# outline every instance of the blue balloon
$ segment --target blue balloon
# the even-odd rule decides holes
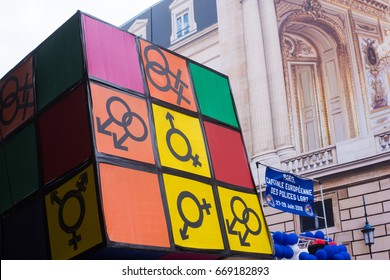
[[[333,257],[334,260],[344,260],[344,257],[340,254],[335,254]]]
[[[315,252],[315,256],[316,256],[318,260],[326,260],[328,256],[327,252],[323,249],[320,249]]]
[[[311,232],[306,232],[305,235],[307,237],[314,238],[314,234]]]
[[[294,255],[294,252],[292,248],[288,246],[285,246],[285,253],[284,257],[287,259],[291,259]]]
[[[282,245],[280,245],[282,252],[282,258],[284,258],[286,254],[286,246]]]
[[[339,245],[338,246],[338,252],[347,252],[347,247],[343,244]]]
[[[310,255],[308,252],[301,252],[299,255],[299,260],[307,260]]]
[[[288,234],[287,233],[283,233],[283,239],[282,243],[283,245],[287,245],[288,241]]]
[[[294,233],[290,233],[288,236],[287,241],[287,245],[294,245],[298,243],[298,235]]]
[[[349,253],[345,251],[341,251],[343,252],[340,252],[340,256],[341,254],[345,260],[351,260],[351,257]]]
[[[334,254],[337,254],[338,252],[338,245],[334,244],[330,245],[332,249]]]
[[[283,251],[280,245],[278,244],[274,244],[275,252],[274,256],[278,258],[283,258]]]
[[[314,237],[320,239],[324,239],[325,237],[324,233],[321,231],[319,230],[315,232]]]
[[[328,259],[333,259],[334,253],[333,249],[330,245],[326,245],[323,249],[325,250],[328,256]]]
[[[316,256],[314,255],[309,254],[309,255],[307,259],[308,260],[318,260]]]
[[[273,239],[276,244],[282,244],[283,242],[283,233],[279,231],[275,232],[273,235]]]

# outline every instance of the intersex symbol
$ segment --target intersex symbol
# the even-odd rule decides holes
[[[260,219],[256,212],[252,208],[248,208],[244,200],[238,196],[234,196],[231,200],[230,207],[234,217],[231,223],[226,219],[227,226],[229,234],[238,235],[240,242],[241,246],[250,246],[250,242],[245,242],[249,234],[256,235],[260,234],[261,230],[261,224]],[[257,224],[256,229],[251,229],[248,224],[252,216],[255,218]],[[235,229],[237,222],[245,226],[245,231],[243,235],[241,231],[236,231]],[[236,211],[240,211],[239,216]],[[241,203],[241,207],[239,207],[240,205]]]
[[[72,234],[72,238],[68,242],[68,246],[73,246],[74,250],[78,250],[78,244],[81,240],[81,234],[77,234],[77,230],[79,229],[83,222],[85,215],[85,202],[82,193],[86,191],[86,189],[88,182],[88,176],[86,172],[81,174],[78,181],[76,183],[76,190],[70,190],[64,195],[62,199],[58,197],[58,193],[55,189],[50,195],[51,200],[51,204],[57,203],[59,205],[58,216],[59,225],[63,231],[69,234]],[[78,202],[80,211],[76,222],[70,225],[65,222],[64,215],[64,209],[67,203],[70,199],[74,199]]]
[[[189,161],[191,158],[193,162],[193,166],[197,167],[198,166],[202,166],[201,162],[199,160],[199,156],[198,154],[192,155],[192,148],[190,143],[186,135],[180,130],[174,127],[174,119],[173,115],[168,112],[167,111],[166,118],[170,123],[171,128],[167,131],[166,137],[166,141],[169,149],[174,156],[175,157],[179,160],[185,162]],[[186,154],[182,155],[177,152],[172,145],[172,136],[176,134],[181,137],[184,141],[186,145],[187,150]]]
[[[147,137],[148,133],[147,127],[145,121],[141,117],[141,116],[131,110],[130,106],[126,102],[120,98],[116,96],[112,96],[107,100],[106,105],[106,109],[109,116],[107,120],[102,123],[99,117],[96,118],[97,122],[97,126],[98,132],[113,137],[113,140],[115,148],[123,150],[128,151],[128,147],[124,146],[123,144],[126,139],[130,138],[135,141],[140,142],[144,141]],[[140,136],[135,135],[128,129],[132,124],[134,119],[137,119],[142,126],[142,131]],[[118,126],[123,128],[124,132],[123,136],[118,139],[117,133],[113,133],[106,129],[113,123]],[[119,104],[123,110],[118,113],[123,113],[121,117],[114,114],[118,112],[113,109],[114,106]]]
[[[184,223],[183,227],[180,230],[180,232],[182,240],[185,240],[189,238],[189,235],[187,235],[188,228],[198,228],[202,225],[204,217],[203,211],[205,211],[207,215],[210,215],[210,212],[211,204],[207,203],[207,202],[203,197],[202,202],[204,204],[201,204],[197,197],[193,194],[192,193],[187,191],[184,191],[179,194],[177,201],[177,209],[178,207],[179,214]],[[197,207],[199,212],[198,214],[198,218],[194,221],[190,220],[187,216],[185,212],[184,214],[183,207],[183,202],[186,198],[191,200],[195,203]]]
[[[14,76],[11,76],[6,79],[3,85],[0,89],[0,120],[1,124],[5,125],[9,125],[13,122],[17,115],[19,110],[23,110],[22,120],[25,120],[28,109],[34,107],[34,102],[29,102],[30,98],[30,91],[33,87],[33,84],[29,84],[29,75],[30,74],[26,73],[24,85],[20,87],[18,78]],[[12,113],[6,119],[5,113],[7,111]],[[19,93],[22,93],[22,98],[19,97]],[[4,95],[8,92],[7,96]]]
[[[150,45],[144,48],[144,55],[146,62],[146,73],[149,80],[153,85],[155,87],[161,91],[164,92],[171,90],[177,95],[177,104],[180,105],[182,100],[188,104],[191,104],[190,100],[185,97],[183,92],[184,88],[188,88],[189,87],[185,82],[181,80],[182,71],[179,68],[176,74],[172,72],[169,68],[169,64],[167,59],[161,49],[154,45]],[[163,64],[151,59],[153,56],[153,54],[157,54],[162,60]],[[174,79],[172,84],[171,78]],[[157,75],[158,77],[153,76]]]

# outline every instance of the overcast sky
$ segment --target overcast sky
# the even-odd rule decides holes
[[[21,60],[59,27],[78,10],[82,11],[114,25],[118,26],[124,23],[128,20],[159,1],[160,0],[0,0],[0,79]]]

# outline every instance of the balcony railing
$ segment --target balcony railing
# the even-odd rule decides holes
[[[301,154],[296,157],[287,159],[282,161],[282,166],[283,170],[285,170],[289,172],[298,173],[309,171],[326,167],[337,164],[336,155],[336,146],[328,146],[328,147],[318,150],[313,151],[308,153]]]

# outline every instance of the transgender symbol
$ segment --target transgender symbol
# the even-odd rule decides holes
[[[169,149],[174,156],[176,158],[181,161],[186,162],[190,160],[190,158],[193,162],[193,166],[195,167],[200,166],[201,168],[202,164],[199,160],[199,156],[198,154],[192,155],[192,148],[188,139],[186,135],[180,130],[174,127],[174,117],[168,112],[167,111],[166,118],[170,123],[171,127],[167,132],[166,136],[166,140]],[[185,142],[187,147],[187,152],[185,155],[181,155],[178,153],[176,151],[172,146],[171,139],[174,134],[176,134],[180,136]]]
[[[107,100],[106,105],[106,110],[109,116],[107,120],[102,123],[101,122],[99,117],[96,118],[97,122],[97,126],[98,132],[113,137],[113,140],[115,148],[123,150],[128,151],[128,147],[122,145],[127,138],[130,138],[138,142],[144,141],[147,137],[148,132],[146,124],[142,118],[136,113],[131,111],[131,109],[125,101],[120,98],[116,96],[112,96]],[[133,119],[138,119],[138,120],[142,126],[142,136],[137,136],[133,134],[129,131],[129,128],[133,122]],[[112,132],[107,130],[107,127],[111,125],[113,123],[123,128],[124,132],[123,136],[118,139],[117,133]],[[119,117],[114,115],[116,111],[112,109],[114,103],[119,103],[121,107],[125,109],[123,115]]]
[[[202,202],[203,204],[200,203],[197,197],[193,194],[187,191],[184,191],[179,194],[177,202],[177,208],[179,212],[179,214],[184,223],[183,227],[181,228],[180,229],[180,233],[182,240],[185,240],[189,238],[189,234],[188,236],[187,233],[189,227],[194,228],[198,228],[202,225],[204,216],[203,211],[205,211],[207,215],[210,215],[210,212],[211,204],[207,203],[207,202],[203,197]],[[198,218],[196,221],[192,221],[187,217],[183,211],[183,202],[185,198],[191,199],[196,205],[198,209],[199,213]]]
[[[256,212],[252,208],[248,208],[246,204],[243,199],[235,195],[231,200],[230,207],[234,217],[230,225],[228,219],[226,219],[228,233],[234,235],[238,235],[240,242],[241,246],[250,246],[250,243],[246,242],[247,236],[248,238],[249,233],[253,235],[258,235],[261,231],[261,224],[260,219]],[[251,229],[248,224],[251,216],[250,213],[256,219],[257,227],[256,229]],[[234,230],[237,222],[245,226],[246,229],[243,235],[240,231]],[[241,215],[237,215],[238,209],[242,210]],[[237,207],[237,202],[243,206]]]
[[[78,181],[76,182],[76,186],[77,190],[70,190],[64,195],[62,199],[57,196],[58,193],[55,189],[50,195],[51,200],[51,204],[57,203],[59,205],[58,218],[59,224],[62,230],[68,234],[72,234],[72,238],[68,242],[69,246],[73,246],[75,251],[79,248],[77,243],[81,241],[81,234],[77,235],[76,231],[79,229],[83,221],[85,214],[85,203],[83,195],[82,197],[82,192],[85,192],[88,181],[88,176],[86,172],[81,174]],[[64,215],[64,208],[69,199],[76,199],[79,205],[80,211],[77,220],[74,224],[70,225],[65,222]]]
[[[171,90],[177,95],[177,104],[180,105],[182,100],[188,104],[192,103],[185,97],[183,93],[184,88],[188,88],[189,87],[185,82],[181,80],[182,71],[179,68],[176,74],[172,72],[169,68],[169,64],[167,59],[162,51],[156,45],[150,45],[144,48],[144,54],[146,62],[146,73],[149,80],[156,88],[163,92]],[[155,61],[151,61],[148,53],[153,51],[156,52],[160,56],[163,61],[163,65],[162,65]],[[158,76],[160,76],[163,78],[157,77],[159,78],[153,77],[152,73]],[[174,80],[174,84],[172,86],[171,80],[171,76]]]

